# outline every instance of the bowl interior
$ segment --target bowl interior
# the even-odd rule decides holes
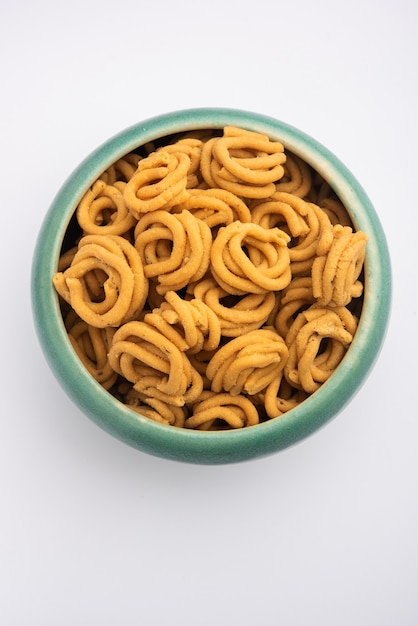
[[[339,413],[362,385],[374,364],[383,342],[389,316],[391,293],[391,276],[389,255],[385,236],[376,212],[362,187],[346,167],[322,145],[296,128],[277,120],[250,112],[228,109],[190,109],[152,118],[129,128],[110,139],[84,160],[63,185],[47,214],[37,240],[32,269],[32,299],[35,324],[41,345],[52,370],[67,393],[81,410],[102,428],[129,445],[151,454],[179,461],[212,464],[237,462],[273,453],[294,444],[316,431]],[[364,271],[365,290],[361,316],[355,338],[343,360],[329,380],[305,401],[281,417],[267,421],[253,427],[230,431],[204,432],[167,427],[135,413],[118,401],[97,383],[81,363],[68,340],[52,279],[70,222],[79,201],[98,176],[117,160],[142,145],[176,133],[200,129],[220,129],[228,125],[238,126],[268,135],[272,140],[281,141],[285,147],[311,165],[331,186],[347,209],[356,229],[367,233],[368,240]]]

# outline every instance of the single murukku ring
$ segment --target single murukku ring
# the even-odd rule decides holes
[[[135,246],[141,257],[144,267],[145,277],[158,279],[157,293],[163,294],[170,290],[178,291],[190,283],[199,280],[206,272],[210,263],[210,250],[212,243],[212,235],[209,226],[203,221],[194,217],[192,213],[185,210],[178,214],[160,210],[145,215],[139,220],[134,232]]]
[[[290,204],[281,200],[276,200],[273,194],[272,198],[267,201],[257,204],[251,212],[252,222],[260,225],[267,229],[277,227],[287,233],[293,238],[305,236],[309,233],[309,226],[305,218],[308,212],[307,204],[302,201],[296,209],[294,201]]]
[[[307,394],[299,389],[291,386],[286,380],[282,371],[263,391],[260,395],[262,398],[263,405],[267,416],[271,419],[278,417],[298,406],[302,401],[306,399]]]
[[[268,291],[277,291],[283,289],[289,284],[291,277],[289,251],[287,245],[290,237],[278,228],[266,229],[256,224],[244,224],[237,221],[227,226],[220,228],[216,237],[212,244],[211,255],[211,270],[214,277],[220,286],[230,294],[241,295],[249,293],[264,293]]]
[[[102,180],[98,179],[94,184],[85,194],[79,204],[76,212],[79,225],[86,234],[103,235],[111,234],[114,235],[123,235],[136,224],[136,220],[129,211],[123,197],[123,190],[126,184],[123,182],[116,182],[112,185],[107,184]]]
[[[290,384],[301,389],[310,394],[314,392],[331,376],[342,360],[353,339],[357,325],[357,320],[345,307],[323,308],[313,304],[310,308],[299,314],[290,328],[286,337],[286,343],[289,349],[289,356],[284,369],[284,375]]]
[[[226,291],[222,289],[214,279],[210,278],[201,281],[195,286],[194,293],[195,297],[207,305],[219,321],[221,334],[225,337],[234,337],[242,335],[250,331],[260,328],[268,319],[275,306],[276,299],[274,292],[266,292],[262,294],[248,294],[244,296],[239,296],[233,297]],[[230,302],[231,298],[234,298],[234,302]],[[226,299],[228,303],[221,303]]]
[[[108,359],[108,353],[115,330],[114,328],[98,328],[94,327],[77,317],[68,326],[66,319],[66,324],[69,339],[74,349],[80,360],[92,376],[106,389],[110,389],[118,379],[118,375],[111,366]]]
[[[152,398],[131,388],[123,397],[124,403],[132,410],[156,422],[180,428],[184,427],[187,411],[184,406],[179,406],[171,405],[157,398]]]
[[[299,206],[307,210],[304,219],[308,227],[308,232],[292,239],[289,251],[292,274],[293,276],[310,274],[313,262],[316,256],[326,254],[332,243],[333,239],[333,227],[326,213],[315,204],[306,202],[296,196],[292,199],[291,194],[284,194],[284,192],[279,192],[275,195],[275,199],[283,199],[291,205],[295,207]]]
[[[193,354],[202,350],[209,351],[216,349],[220,343],[221,335],[220,321],[214,311],[202,301],[197,299],[184,300],[175,291],[168,291],[165,295],[165,300],[158,309],[145,316],[144,321],[156,328],[176,345],[181,350]]]
[[[290,193],[301,198],[305,198],[310,192],[312,185],[312,176],[311,171],[306,162],[296,155],[287,152],[287,157],[284,166],[284,175],[276,184],[276,190],[278,191]]]
[[[109,353],[109,361],[114,370],[133,383],[134,389],[150,397],[154,397],[170,404],[181,406],[196,399],[200,394],[203,388],[202,378],[192,366],[184,353],[173,342],[147,323],[142,321],[133,321],[123,325],[115,333]]]
[[[148,281],[145,276],[141,259],[134,247],[124,237],[113,235],[103,237],[99,235],[86,235],[79,242],[78,249],[73,258],[71,264],[65,271],[56,273],[52,280],[58,293],[75,311],[87,323],[98,328],[104,328],[108,326],[119,326],[133,317],[143,308],[148,292]]]
[[[189,196],[184,202],[174,207],[173,212],[179,212],[184,209],[192,212],[195,217],[204,221],[211,229],[218,226],[230,224],[234,221],[239,220],[243,222],[251,222],[251,214],[246,204],[239,198],[233,194],[223,189],[214,188],[216,189],[189,189]]]
[[[285,338],[298,313],[315,303],[312,287],[312,279],[309,275],[308,277],[299,277],[293,278],[289,285],[280,293],[280,305],[275,316],[274,322],[274,326],[281,336]]]
[[[131,179],[137,169],[139,162],[141,158],[139,154],[131,153],[118,160],[102,173],[99,179],[103,181],[108,185],[113,185],[119,181],[127,182]]]
[[[227,428],[236,429],[255,425],[259,423],[259,418],[257,410],[252,401],[242,395],[238,395],[234,396],[228,393],[214,393],[210,391],[204,391],[199,399],[192,407],[193,412],[191,416],[186,419],[184,427],[202,430],[211,430],[216,422],[218,425],[216,429],[219,430],[219,422],[223,423]]]
[[[286,160],[283,145],[279,142],[273,142],[268,139],[247,134],[238,136],[227,136],[223,136],[214,143],[212,149],[213,158],[222,166],[218,173],[222,178],[225,171],[244,184],[261,186],[268,185],[282,179],[284,172],[283,164]],[[234,151],[244,150],[250,153],[249,157],[234,156]]]
[[[253,395],[258,393],[262,390],[284,369],[288,356],[288,349],[283,339],[274,329],[267,328],[251,331],[245,335],[233,339],[218,349],[208,364],[206,371],[206,376],[211,382],[211,389],[215,392],[225,391],[235,395],[242,393]]]
[[[200,161],[203,143],[199,138],[185,137],[178,140],[174,143],[163,147],[159,149],[171,154],[176,154],[180,152],[186,153],[190,160],[190,164],[187,173],[187,179],[186,188],[196,188],[202,183],[202,177],[200,173]]]
[[[128,208],[137,220],[145,213],[161,209],[167,209],[188,197],[186,190],[188,173],[191,163],[190,158],[186,152],[178,151],[174,154],[164,150],[160,150],[139,161],[137,170],[126,185],[124,192],[124,199]]]
[[[320,207],[328,216],[332,225],[340,224],[344,226],[352,227],[352,222],[346,209],[344,205],[338,200],[330,197],[326,197],[318,203]]]
[[[333,229],[334,238],[331,246],[325,255],[319,256],[315,259],[312,268],[312,276],[313,294],[320,306],[346,306],[352,299],[360,296],[364,285],[358,280],[364,263],[367,239],[367,235],[363,231],[353,232],[351,227],[336,224]]]

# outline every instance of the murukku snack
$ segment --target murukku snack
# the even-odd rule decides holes
[[[164,424],[180,428],[184,427],[187,413],[187,409],[183,406],[176,406],[165,402],[159,399],[150,397],[137,391],[131,387],[124,395],[124,402],[129,408],[154,421]]]
[[[221,325],[218,317],[213,309],[200,299],[184,300],[174,291],[170,291],[165,294],[165,300],[158,309],[145,316],[144,321],[152,325],[179,347],[180,350],[187,351],[189,355],[202,351],[212,351],[219,347],[221,336]]]
[[[139,162],[137,171],[128,182],[124,190],[124,199],[133,216],[138,219],[142,214],[161,209],[166,209],[184,200],[188,197],[186,190],[188,179],[188,174],[191,164],[191,160],[187,153],[179,151],[174,154],[160,150],[151,154]]]
[[[77,317],[69,324],[65,323],[68,330],[68,335],[75,351],[83,364],[93,377],[106,389],[111,389],[117,380],[118,376],[108,361],[108,353],[112,340],[115,329],[110,327],[104,328],[99,328],[89,325],[84,321]]]
[[[126,182],[130,180],[134,174],[138,166],[139,161],[141,157],[137,154],[131,153],[118,160],[113,164],[104,172],[101,174],[100,179],[108,185],[113,185],[117,182]]]
[[[202,149],[201,168],[203,176],[209,187],[219,187],[245,198],[268,198],[275,190],[274,183],[282,177],[284,173],[283,164],[286,159],[283,146],[280,142],[273,142],[265,135],[232,127],[226,127],[222,137],[216,137],[207,141]]]
[[[303,390],[308,393],[313,393],[329,378],[339,364],[352,341],[357,327],[357,321],[345,307],[323,308],[313,304],[310,308],[300,313],[290,328],[286,336],[286,343],[289,349],[289,357],[286,363],[284,371],[286,378],[290,384]],[[325,350],[321,349],[326,339]]]
[[[204,391],[197,402],[193,406],[193,412],[191,416],[186,419],[184,424],[186,428],[196,428],[200,430],[212,430],[215,423],[224,422],[229,427],[235,429],[242,428],[246,426],[253,426],[259,423],[259,416],[253,402],[247,398],[241,395],[233,395],[226,393],[216,393],[209,391]],[[220,429],[219,424],[215,429]]]
[[[289,384],[281,371],[279,376],[272,380],[270,384],[265,388],[261,394],[262,402],[268,418],[274,418],[284,414],[296,407],[308,397],[308,393],[300,389]]]
[[[333,229],[333,241],[327,253],[316,257],[312,266],[312,280],[313,294],[319,304],[324,306],[329,305],[338,307],[347,305],[352,299],[360,296],[364,286],[358,279],[362,270],[365,256],[367,237],[362,231],[354,233],[350,227],[337,224]]]
[[[288,358],[288,349],[283,339],[274,329],[265,328],[249,332],[245,335],[233,339],[218,349],[207,366],[206,375],[211,382],[212,391],[219,392],[225,390],[233,395],[237,395],[243,392],[249,395],[254,395],[263,389],[283,370]]]
[[[312,185],[312,176],[310,168],[301,158],[291,153],[287,153],[286,160],[284,166],[284,175],[276,184],[276,189],[277,191],[290,193],[298,197],[305,198],[310,192]]]
[[[237,220],[244,222],[251,222],[252,220],[250,211],[246,204],[239,198],[230,192],[223,189],[213,188],[208,189],[188,189],[189,197],[184,201],[173,208],[173,212],[180,212],[183,210],[188,210],[196,217],[204,221],[211,228],[223,225],[227,225]]]
[[[201,377],[181,350],[169,339],[149,324],[139,321],[132,321],[121,326],[115,333],[109,353],[109,361],[115,371],[132,383],[135,390],[149,396],[177,406],[182,406],[187,402],[191,402],[199,396],[203,388]]]
[[[274,308],[276,300],[274,292],[268,292],[261,294],[250,294],[235,297],[233,303],[229,293],[220,287],[214,278],[208,278],[195,285],[193,292],[196,298],[206,304],[211,311],[215,314],[219,324],[222,336],[227,337],[235,337],[245,334],[251,330],[255,330],[261,327],[266,322]],[[224,299],[228,299],[228,305],[221,303]]]
[[[204,276],[209,266],[209,257],[212,240],[210,228],[205,222],[194,217],[192,213],[184,210],[179,214],[174,214],[161,210],[150,212],[139,221],[135,229],[135,246],[139,253],[143,263],[145,276],[149,278],[154,278],[158,280],[157,292],[163,294],[169,291],[181,289],[190,283],[195,282]]]
[[[166,426],[207,431],[248,428],[291,411],[323,385],[338,368],[355,336],[362,300],[366,234],[355,230],[347,211],[328,183],[306,162],[263,134],[227,125],[223,130],[204,129],[145,144],[107,168],[84,194],[72,220],[53,279],[69,338],[81,362],[100,385],[134,412]]]
[[[220,229],[212,244],[211,253],[211,268],[212,274],[220,286],[230,294],[241,295],[248,293],[264,293],[283,289],[289,284],[291,277],[288,243],[289,237],[279,229],[265,229],[253,223],[246,224],[237,221]]]
[[[113,235],[87,235],[82,237],[70,265],[65,271],[56,273],[53,278],[54,286],[60,295],[85,322],[100,329],[110,326],[119,326],[139,313],[145,304],[148,291],[148,282],[144,274],[141,259],[134,247],[124,237]]]
[[[77,208],[77,220],[84,233],[95,235],[104,235],[108,234],[117,235],[122,235],[131,229],[136,224],[136,220],[129,211],[123,197],[123,191],[126,183],[117,181],[112,185],[107,184],[102,180],[97,180],[92,187],[87,191]]]

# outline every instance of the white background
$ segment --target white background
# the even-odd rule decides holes
[[[413,0],[285,0],[210,0],[93,0],[48,0],[2,2],[0,11],[1,115],[1,289],[0,578],[0,622],[6,626],[69,626],[158,625],[415,626],[418,622],[418,582],[417,231],[418,4]],[[34,332],[30,305],[29,282],[32,253],[39,227],[56,192],[78,163],[111,135],[150,116],[182,108],[223,105],[268,114],[300,128],[330,148],[352,171],[371,197],[386,232],[392,256],[394,283],[391,323],[382,353],[364,388],[338,417],[311,438],[275,456],[225,467],[195,466],[158,459],[131,449],[100,430],[73,406],[48,369]]]

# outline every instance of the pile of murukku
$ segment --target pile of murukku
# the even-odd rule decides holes
[[[355,229],[345,208],[327,182],[313,168],[276,141],[260,133],[229,126],[219,130],[199,131],[166,137],[118,160],[100,176],[82,198],[74,214],[75,233],[69,246],[67,236],[53,280],[70,342],[79,358],[96,382],[135,412],[166,425],[208,431],[244,428],[278,417],[295,408],[330,378],[344,357],[356,333],[362,303],[367,235]]]

